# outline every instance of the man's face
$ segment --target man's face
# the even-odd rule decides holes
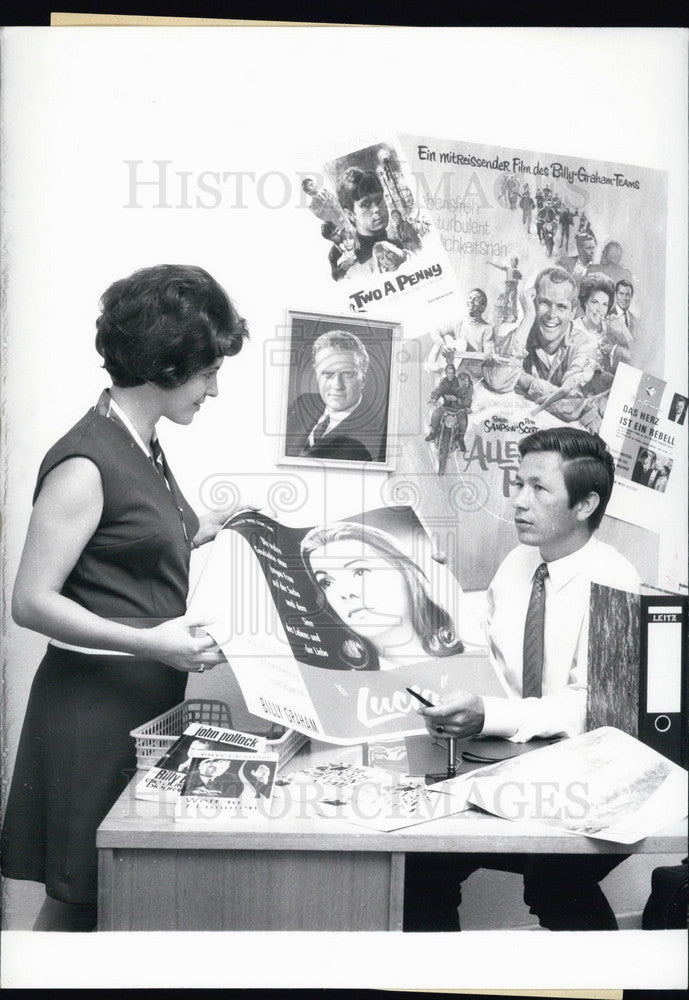
[[[199,773],[204,780],[211,780],[225,772],[229,766],[228,762],[218,759],[209,758],[202,761],[199,765]]]
[[[365,236],[371,236],[387,226],[389,216],[382,191],[369,194],[354,202],[352,211],[347,212],[347,216],[359,234]]]
[[[486,308],[486,301],[484,295],[478,290],[471,290],[467,299],[467,309],[470,317],[480,317]]]
[[[315,371],[321,398],[328,409],[335,412],[352,409],[360,401],[364,377],[359,356],[353,351],[326,348],[317,354],[315,362]]]
[[[626,312],[630,308],[632,297],[632,290],[627,286],[623,285],[618,288],[616,295],[616,301],[619,308]]]
[[[588,264],[592,262],[595,253],[596,243],[594,239],[586,239],[579,244],[579,257],[583,264]]]
[[[569,281],[554,283],[547,276],[539,283],[536,296],[536,318],[538,333],[543,347],[547,348],[552,345],[557,345],[568,329],[573,318],[575,306],[575,288]]]
[[[642,466],[644,471],[648,471],[651,467],[652,461],[652,456],[648,453],[644,453],[641,458]]]
[[[512,500],[518,538],[521,543],[532,546],[538,546],[544,558],[553,559],[569,553],[573,534],[580,529],[581,523],[575,508],[571,509],[560,455],[556,452],[531,452],[522,458],[516,477]]]
[[[446,378],[450,379],[454,379],[456,372],[455,366],[451,364],[448,364],[445,369],[445,374]]]

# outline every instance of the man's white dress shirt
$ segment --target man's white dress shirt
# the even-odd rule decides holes
[[[493,660],[505,679],[513,698],[484,697],[485,718],[482,735],[500,736],[523,742],[537,736],[563,735],[572,736],[584,731],[586,718],[588,618],[591,582],[638,593],[641,579],[631,563],[613,548],[592,536],[584,546],[571,554],[547,564],[542,697],[522,699],[523,642],[525,622],[535,570],[543,560],[537,547],[520,545],[504,559],[488,589],[486,630]]]

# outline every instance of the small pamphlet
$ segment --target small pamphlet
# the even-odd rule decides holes
[[[270,815],[270,805],[279,756],[275,753],[225,752],[204,751],[194,756],[186,775],[175,808],[175,821],[212,821],[221,823],[226,820]]]
[[[135,798],[168,802],[176,802],[186,776],[190,770],[196,753],[208,751],[220,752],[229,750],[249,754],[265,751],[267,739],[251,734],[202,723],[192,723],[156,762],[137,784]]]

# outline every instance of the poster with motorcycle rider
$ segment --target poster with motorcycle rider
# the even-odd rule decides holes
[[[500,558],[514,546],[511,488],[519,462],[518,439],[538,428],[567,424],[599,432],[618,365],[625,364],[662,378],[664,358],[667,174],[661,171],[540,152],[407,135],[399,137],[415,182],[415,198],[429,216],[451,261],[459,287],[459,307],[452,323],[432,324],[414,340],[419,363],[400,389],[399,458],[389,488],[391,501],[415,504],[428,529],[451,541],[450,526],[459,520],[463,534],[462,559],[448,549],[448,563],[467,589],[485,587],[490,579],[483,540],[489,535]],[[609,540],[643,549],[652,561],[655,543],[642,528],[614,523],[603,528]],[[425,402],[421,416],[413,403],[420,398]]]

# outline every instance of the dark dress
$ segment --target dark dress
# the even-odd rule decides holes
[[[96,829],[135,771],[136,761],[131,730],[179,703],[184,697],[186,674],[162,663],[133,656],[84,653],[49,645],[33,681],[22,731],[2,834],[2,873],[8,877],[45,882],[47,895],[69,903],[95,904],[97,885]],[[123,425],[107,416],[107,393],[94,407],[48,452],[39,470],[34,500],[48,472],[69,457],[86,456],[100,468],[105,503],[100,522],[63,587],[63,594],[99,616],[141,628],[185,614],[190,546],[199,523],[166,467],[170,489]]]

